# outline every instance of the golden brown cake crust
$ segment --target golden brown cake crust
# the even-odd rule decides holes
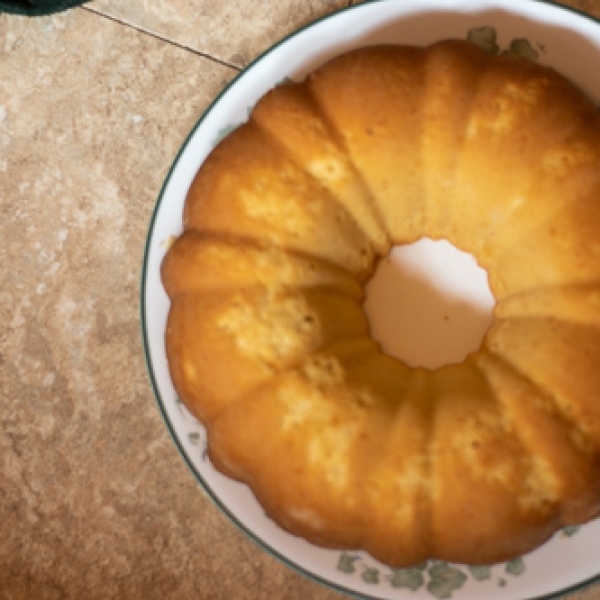
[[[432,558],[476,564],[507,560],[537,547],[562,526],[587,522],[600,512],[600,114],[585,95],[554,70],[514,57],[493,57],[467,42],[445,41],[429,47],[382,46],[358,49],[332,60],[302,82],[279,85],[260,100],[247,122],[227,137],[207,158],[189,190],[184,217],[185,231],[167,255],[161,271],[172,304],[165,338],[170,369],[179,396],[208,429],[209,457],[220,471],[249,485],[269,516],[286,530],[325,547],[364,549],[386,564],[405,567]],[[371,338],[362,307],[362,287],[390,246],[410,243],[422,237],[443,238],[474,255],[487,271],[496,301],[495,320],[479,349],[462,363],[434,370],[412,369],[383,353]]]

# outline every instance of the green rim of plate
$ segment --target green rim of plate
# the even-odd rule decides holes
[[[389,1],[390,0],[365,0],[359,4],[349,6],[322,17],[290,33],[263,52],[239,72],[218,94],[201,116],[188,135],[172,163],[160,191],[150,221],[145,245],[140,286],[140,304],[142,339],[148,373],[158,408],[176,447],[188,467],[202,488],[219,509],[251,540],[274,557],[297,572],[326,587],[360,600],[383,600],[379,597],[362,593],[331,581],[304,568],[272,547],[244,524],[227,508],[198,471],[190,457],[183,447],[175,428],[168,415],[155,379],[146,325],[146,291],[148,260],[155,224],[164,196],[165,191],[171,179],[176,166],[197,131],[214,108],[242,77],[264,58],[292,39],[300,35],[305,31],[324,21],[336,18],[339,14],[354,10],[359,10],[366,5]],[[551,593],[521,600],[557,600],[568,594],[579,591],[600,581],[600,572],[589,578]],[[525,0],[528,2],[549,5],[563,11],[573,13],[600,26],[600,20],[580,10],[549,0]]]

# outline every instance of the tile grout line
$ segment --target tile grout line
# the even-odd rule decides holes
[[[119,24],[143,34],[147,35],[168,44],[189,52],[195,55],[219,64],[223,66],[231,68],[237,71],[242,71],[241,67],[217,58],[180,43],[174,41],[141,27],[99,11],[84,5],[79,7],[80,9],[99,16],[100,17]]]

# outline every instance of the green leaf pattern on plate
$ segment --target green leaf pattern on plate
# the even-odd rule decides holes
[[[452,565],[446,562],[432,560],[421,563],[413,567],[403,568],[390,568],[389,574],[382,573],[380,564],[376,567],[368,564],[360,554],[343,551],[338,558],[337,570],[346,574],[360,576],[366,583],[377,584],[387,581],[392,588],[404,588],[415,592],[424,587],[435,598],[441,599],[452,598],[452,593],[461,588],[470,577],[473,582],[482,582],[491,580],[496,569],[496,583],[501,587],[507,586],[511,579],[506,580],[506,574],[516,578],[526,572],[526,564],[524,559],[520,557],[502,564],[494,565]],[[581,527],[571,526],[563,529],[563,536],[569,537],[575,534]]]
[[[202,424],[190,413],[183,402],[179,397],[175,397],[175,403],[184,421],[197,427],[197,429],[188,432],[188,440],[192,445],[201,447],[202,451],[201,455],[203,460],[206,460],[207,456],[207,442],[205,433],[203,429],[198,429]]]
[[[371,584],[380,584],[380,573],[379,569],[365,564],[361,559],[359,555],[343,552],[339,557],[337,567],[339,571],[350,574],[360,571],[360,575],[364,582]]]
[[[456,566],[443,561],[427,561],[413,567],[405,568],[390,568],[390,574],[381,574],[381,567],[376,568],[367,564],[360,554],[344,552],[339,555],[337,570],[349,574],[360,573],[361,578],[367,583],[376,584],[386,581],[394,588],[405,588],[415,592],[424,586],[432,596],[439,599],[452,598],[452,594],[463,586],[470,576],[474,582],[480,582],[487,581],[492,579],[494,569],[501,570],[496,576],[497,584],[501,587],[507,586],[509,582],[504,575],[517,577],[526,572],[525,560],[520,557],[499,565],[464,565]],[[562,536],[570,537],[580,530],[580,526],[569,526],[562,529]]]
[[[496,41],[497,36],[496,29],[492,27],[485,27],[474,28],[469,30],[467,36],[467,40],[483,49],[490,54],[495,55],[499,53],[500,48]]]
[[[468,569],[471,574],[476,581],[483,581],[487,580],[491,578],[491,567],[488,565],[469,565]]]
[[[505,571],[510,574],[517,576],[522,574],[525,570],[525,566],[524,562],[522,558],[517,558],[510,561],[506,563]]]
[[[512,40],[508,48],[502,51],[497,42],[497,32],[495,28],[487,26],[470,29],[467,34],[467,40],[473,43],[493,55],[502,55],[519,56],[531,61],[537,61],[539,57],[539,53],[534,48],[529,40],[522,38],[516,38]]]
[[[190,441],[193,445],[197,445],[199,444],[201,440],[201,436],[199,432],[192,432],[188,434],[188,437]]]
[[[425,579],[422,571],[425,569],[417,567],[410,568],[392,569],[392,574],[390,581],[392,587],[399,588],[407,588],[413,591],[415,591],[424,585]]]
[[[349,574],[359,574],[365,583],[378,584],[385,580],[394,588],[405,588],[415,592],[424,587],[434,598],[441,599],[452,598],[452,593],[461,588],[468,579],[470,574],[474,581],[484,581],[492,578],[492,566],[456,566],[443,561],[427,561],[414,567],[404,568],[390,568],[390,575],[382,575],[380,569],[366,564],[360,555],[344,552],[339,555],[337,570]],[[521,575],[525,570],[525,562],[519,558],[505,564],[504,572],[514,576]],[[506,580],[502,579],[502,585],[506,584]]]
[[[445,562],[437,562],[427,570],[431,578],[427,585],[428,591],[435,597],[440,599],[451,598],[454,591],[462,587],[467,578],[463,571]]]
[[[345,573],[353,573],[357,570],[354,563],[359,559],[359,556],[350,554],[343,552],[340,556],[338,562],[337,569]]]
[[[379,570],[375,568],[367,567],[362,573],[362,578],[366,583],[375,584],[379,584]]]
[[[415,592],[424,586],[432,596],[439,599],[452,598],[452,593],[461,588],[470,577],[475,582],[484,582],[492,579],[494,569],[501,571],[496,573],[497,583],[501,588],[509,584],[505,574],[516,578],[526,572],[526,564],[524,559],[520,557],[502,564],[494,565],[464,565],[456,566],[443,561],[427,561],[413,567],[405,568],[390,568],[390,574],[381,574],[381,567],[375,567],[368,565],[362,557],[356,553],[343,552],[339,555],[337,567],[338,571],[350,574],[360,573],[361,578],[367,583],[376,584],[386,581],[394,588],[405,588]],[[579,531],[580,526],[569,526],[562,529],[562,535],[569,538]]]
[[[534,62],[538,60],[539,54],[532,46],[530,42],[526,39],[513,39],[508,50],[503,51],[501,55],[507,55],[520,56]]]

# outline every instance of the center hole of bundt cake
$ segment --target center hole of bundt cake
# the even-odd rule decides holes
[[[478,349],[486,332],[493,320],[492,312],[495,300],[489,287],[487,274],[472,255],[461,251],[445,240],[437,241],[424,238],[413,244],[394,247],[388,256],[381,260],[366,288],[365,310],[369,321],[373,338],[380,343],[384,352],[401,360],[412,367],[438,368],[446,364],[462,362],[469,353]]]

